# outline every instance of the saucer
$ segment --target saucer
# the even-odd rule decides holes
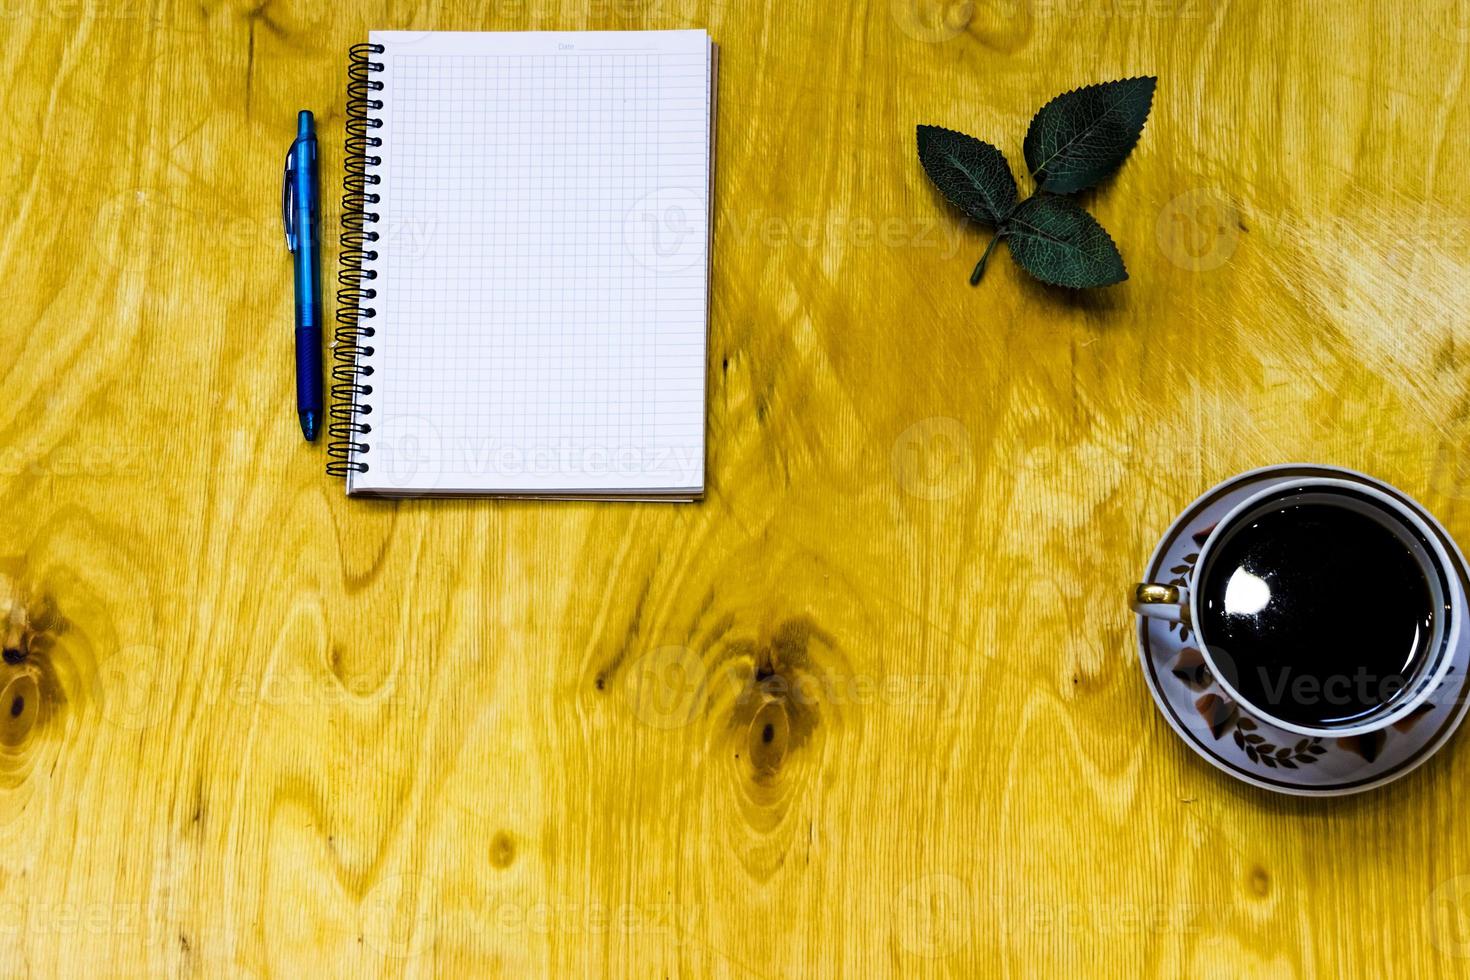
[[[1170,725],[1195,752],[1236,779],[1267,790],[1302,796],[1337,796],[1365,791],[1399,779],[1429,759],[1456,730],[1470,705],[1464,696],[1470,665],[1470,632],[1452,655],[1451,665],[1442,683],[1416,711],[1385,730],[1350,738],[1303,737],[1253,717],[1221,691],[1196,647],[1189,626],[1137,616],[1142,669],[1156,704]],[[1457,564],[1452,571],[1470,596],[1470,580],[1462,553],[1435,519],[1399,490],[1358,472],[1327,466],[1290,464],[1251,471],[1219,484],[1194,501],[1171,526],[1151,558],[1140,581],[1185,584],[1203,544],[1218,521],[1247,496],[1272,485],[1307,478],[1339,478],[1363,482],[1394,497],[1419,514]]]

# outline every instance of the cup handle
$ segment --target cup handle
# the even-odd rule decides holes
[[[1129,607],[1138,615],[1189,625],[1190,619],[1188,591],[1186,587],[1171,584],[1139,583],[1134,588],[1130,597]]]

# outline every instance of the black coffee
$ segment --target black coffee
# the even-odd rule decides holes
[[[1368,514],[1319,499],[1295,500],[1248,520],[1213,549],[1200,580],[1201,635],[1225,676],[1242,696],[1282,719],[1308,725],[1344,725],[1367,716],[1394,701],[1431,653],[1435,614],[1430,586],[1404,537]]]

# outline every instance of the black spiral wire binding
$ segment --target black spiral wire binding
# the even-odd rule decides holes
[[[351,472],[366,472],[369,464],[353,457],[368,452],[369,444],[361,438],[371,432],[371,425],[361,417],[371,415],[371,407],[360,399],[372,393],[372,385],[361,380],[374,372],[363,360],[372,356],[375,348],[362,342],[375,336],[375,329],[362,321],[374,318],[377,312],[367,303],[376,298],[376,289],[363,283],[377,279],[377,271],[362,266],[377,259],[377,251],[367,247],[379,240],[379,233],[365,226],[380,221],[380,214],[367,208],[380,202],[380,194],[368,189],[381,183],[381,177],[368,169],[379,165],[382,157],[372,152],[382,145],[382,139],[369,132],[382,127],[382,120],[369,114],[384,107],[382,99],[371,94],[383,91],[383,82],[370,76],[383,70],[383,64],[372,59],[385,51],[383,44],[359,44],[351,47],[347,86],[344,193],[342,207],[336,318],[338,323],[334,333],[332,379],[327,474],[344,478]]]

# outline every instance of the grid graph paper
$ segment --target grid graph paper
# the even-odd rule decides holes
[[[371,408],[366,472],[352,475],[349,492],[697,496],[703,488],[713,50],[704,31],[556,33],[372,33],[383,66],[378,161],[376,244],[372,354],[360,359],[372,391],[358,400]]]

